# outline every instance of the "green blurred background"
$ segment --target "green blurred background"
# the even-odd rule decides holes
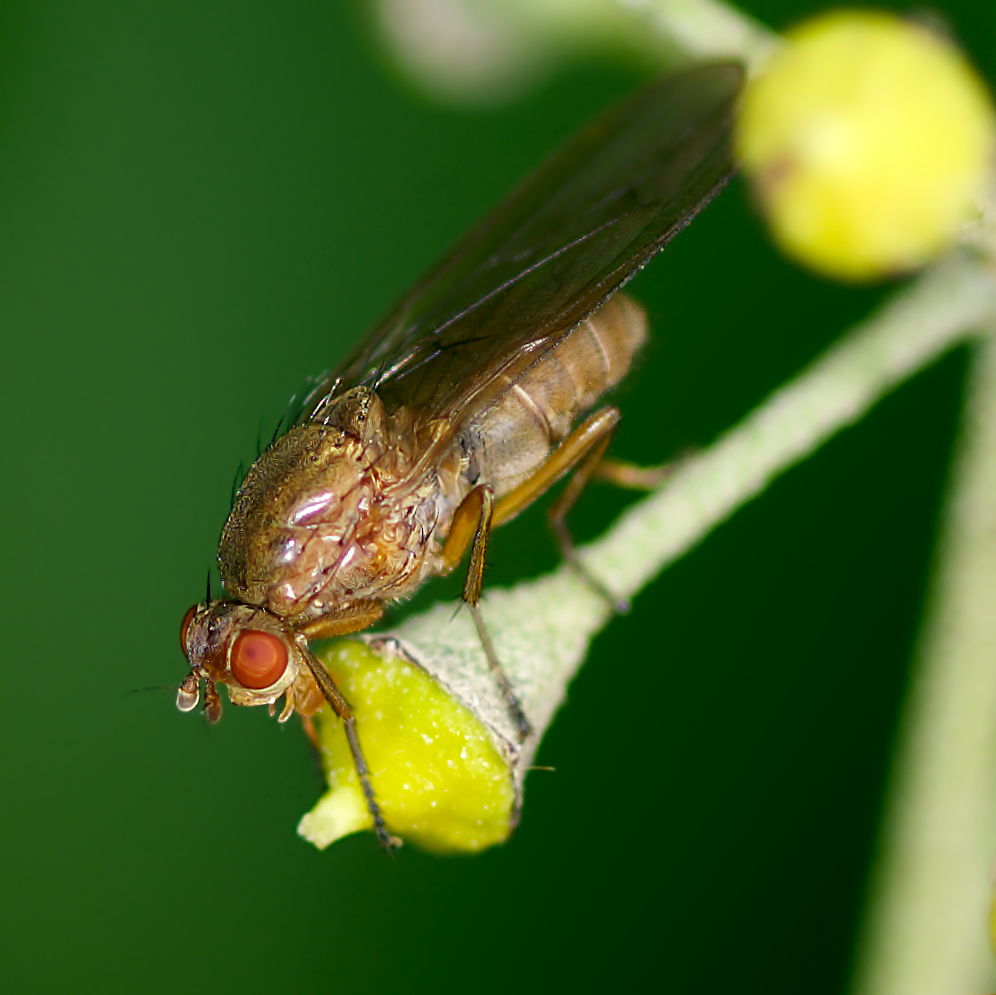
[[[967,356],[951,354],[775,485],[660,579],[599,640],[536,760],[557,770],[531,775],[522,825],[508,845],[472,859],[439,859],[408,848],[390,860],[363,834],[319,854],[295,836],[295,823],[320,793],[317,772],[300,729],[230,706],[216,729],[176,712],[170,690],[128,695],[129,689],[177,683],[186,671],[176,638],[181,614],[201,593],[237,466],[272,429],[290,393],[342,352],[441,251],[577,124],[639,81],[638,70],[607,58],[572,65],[511,106],[485,111],[439,107],[402,80],[378,50],[362,6],[329,0],[58,3],[36,0],[0,4],[0,335],[4,447],[2,607],[7,635],[2,755],[0,986],[6,992],[224,991],[489,992],[658,986],[700,992],[838,992],[846,978],[894,729],[923,600]],[[870,309],[888,289],[841,289],[798,272],[773,254],[736,183],[633,286],[651,313],[656,338],[623,396],[617,454],[652,462],[708,442]],[[495,534],[490,583],[509,583],[555,565],[540,513],[531,514]],[[991,3],[953,0],[936,8],[991,79],[996,34]],[[579,536],[596,535],[627,500],[594,488],[573,516]],[[750,10],[779,28],[818,4],[756,0]]]

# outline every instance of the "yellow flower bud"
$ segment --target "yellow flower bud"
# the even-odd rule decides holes
[[[779,246],[789,255],[820,272],[840,279],[865,280],[914,269],[954,241],[961,226],[976,212],[989,180],[994,150],[994,113],[987,90],[954,45],[927,29],[883,13],[840,10],[795,27],[762,72],[745,90],[736,137],[737,150]]]
[[[391,654],[377,654],[363,642],[347,640],[327,644],[318,654],[354,711],[359,738],[371,773],[371,783],[389,831],[402,839],[436,852],[477,851],[505,840],[514,826],[515,790],[508,765],[495,749],[484,725],[417,666]],[[373,828],[341,721],[325,706],[315,719],[323,763],[331,788],[302,821],[298,832],[321,848],[348,834]]]

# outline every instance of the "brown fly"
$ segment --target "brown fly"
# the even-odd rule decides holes
[[[478,609],[489,530],[513,518],[567,473],[574,473],[550,514],[563,555],[576,563],[564,517],[601,460],[620,416],[616,407],[603,406],[578,422],[624,376],[647,331],[643,309],[618,290],[701,209],[731,176],[730,118],[744,78],[739,65],[722,62],[659,80],[621,103],[569,141],[472,232],[377,325],[340,368],[316,382],[287,431],[258,458],[239,489],[219,543],[218,560],[227,599],[208,598],[186,612],[180,638],[192,669],[178,692],[177,706],[187,712],[197,705],[202,680],[208,720],[220,717],[219,683],[235,705],[283,705],[279,717],[310,716],[328,702],[341,717],[380,842],[392,845],[376,802],[349,706],[308,642],[359,631],[380,620],[386,604],[407,597],[429,576],[452,572],[471,550],[462,594],[477,626],[492,671],[523,739],[530,726],[490,644]]]

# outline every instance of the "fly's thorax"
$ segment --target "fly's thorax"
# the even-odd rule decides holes
[[[464,435],[462,446],[470,453],[466,461],[478,480],[491,485],[499,497],[515,488],[539,469],[554,447],[569,433],[577,417],[593,407],[603,393],[617,385],[629,369],[633,357],[646,340],[647,320],[643,308],[625,294],[618,293],[541,357],[525,373],[509,383],[498,402],[483,412]]]
[[[205,709],[210,719],[217,719],[221,709],[215,686],[225,684],[230,701],[238,705],[268,705],[273,712],[277,699],[286,697],[280,720],[286,719],[294,710],[310,715],[321,706],[322,700],[307,663],[308,644],[280,619],[263,609],[231,601],[216,600],[195,605],[186,615],[181,631],[181,642],[191,666],[191,673],[178,692],[177,705],[182,711],[191,711],[198,703],[200,682],[205,681]]]
[[[388,417],[374,391],[359,387],[321,409],[322,419],[293,428],[256,461],[239,491],[219,545],[219,561],[225,590],[248,604],[262,605],[279,617],[298,623],[321,616],[358,599],[399,597],[420,580],[434,522],[431,474],[419,480],[409,479],[417,448],[409,434],[404,411]]]
[[[306,596],[316,580],[310,575],[329,566],[333,548],[341,545],[372,502],[371,484],[365,478],[371,459],[379,454],[340,428],[310,423],[294,428],[278,440],[254,463],[241,486],[219,542],[219,566],[225,590],[246,603],[267,606],[282,616],[287,614],[287,604]]]

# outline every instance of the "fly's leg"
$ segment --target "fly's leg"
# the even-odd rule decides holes
[[[592,414],[560,444],[534,474],[496,502],[490,486],[480,485],[472,490],[457,509],[442,554],[442,572],[447,573],[457,566],[468,545],[473,544],[470,563],[464,585],[463,598],[470,608],[491,669],[523,738],[529,734],[530,728],[493,648],[478,606],[488,537],[491,528],[513,518],[571,470],[575,471],[564,490],[550,509],[549,520],[562,555],[588,584],[617,611],[628,611],[628,604],[618,599],[579,562],[565,517],[589,481],[603,463],[603,457],[620,418],[618,408],[606,407]],[[650,487],[651,475],[666,472],[666,468],[646,470],[612,462],[602,475],[625,486]],[[628,469],[616,472],[622,465]]]
[[[347,707],[346,714],[339,713],[343,720],[346,735],[368,809],[373,819],[375,832],[380,846],[389,853],[401,846],[401,840],[391,835],[387,830],[369,778],[369,773],[356,730],[354,717]]]
[[[610,458],[603,458],[592,473],[592,478],[605,481],[625,489],[650,491],[658,488],[672,475],[677,466],[675,461],[655,466],[643,466]]]
[[[600,456],[620,419],[620,412],[612,406],[597,410],[559,444],[537,471],[498,501],[494,513],[494,524],[499,525],[513,518],[546,492],[555,483],[589,455],[593,447],[601,443]]]
[[[309,621],[296,627],[295,632],[302,634],[309,640],[332,638],[360,631],[376,623],[383,615],[384,610],[382,602],[374,600],[360,600],[331,613]]]
[[[317,684],[337,715],[342,719],[347,739],[367,806],[373,820],[376,836],[382,848],[389,852],[401,845],[400,841],[390,835],[387,830],[370,782],[369,771],[355,728],[355,718],[347,702],[338,689],[325,667],[310,652],[306,658]]]
[[[575,472],[549,511],[549,521],[559,548],[564,557],[592,589],[607,601],[614,611],[628,611],[628,604],[615,598],[608,589],[583,566],[578,558],[566,520],[566,516],[600,463],[620,418],[618,408],[606,407],[592,414],[557,447],[542,466],[529,478],[500,500],[495,510],[495,525],[513,517],[549,489],[554,483],[574,468]]]
[[[590,479],[602,480],[624,489],[650,491],[661,487],[681,464],[681,457],[674,461],[654,466],[644,466],[603,456],[619,418],[616,411],[616,422],[609,426],[601,440],[596,438],[575,474],[549,512],[550,521],[563,555],[594,590],[602,596],[618,612],[628,611],[628,603],[616,599],[577,559],[565,517]],[[597,415],[580,426],[575,435],[583,432]],[[599,426],[592,426],[593,431]]]
[[[318,734],[311,716],[303,716],[301,720],[302,727],[309,742],[316,755],[320,755],[322,747]]]
[[[495,501],[492,487],[481,485],[472,490],[457,509],[442,554],[444,574],[450,572],[459,562],[467,546],[471,545],[470,561],[464,583],[462,597],[470,610],[492,675],[505,700],[509,715],[517,727],[522,742],[533,731],[528,721],[495,652],[482,616],[479,604],[483,581],[483,573],[489,535],[494,522]]]
[[[389,852],[401,845],[400,840],[390,835],[386,827],[370,781],[369,770],[359,740],[352,711],[325,667],[308,649],[302,639],[305,658],[317,685],[337,716],[342,719],[347,739],[368,810],[373,820],[376,836],[382,848]],[[354,626],[346,631],[357,631],[373,623],[377,618],[371,618],[366,624]],[[358,623],[363,615],[358,611],[353,621]],[[340,631],[334,634],[346,634]]]
[[[565,487],[549,509],[548,519],[561,553],[565,559],[593,590],[605,600],[616,612],[623,613],[629,610],[628,602],[615,598],[608,588],[583,565],[577,556],[572,535],[566,521],[566,516],[581,494],[598,466],[611,440],[615,427],[614,423],[599,437],[595,437],[591,442],[591,446]]]

